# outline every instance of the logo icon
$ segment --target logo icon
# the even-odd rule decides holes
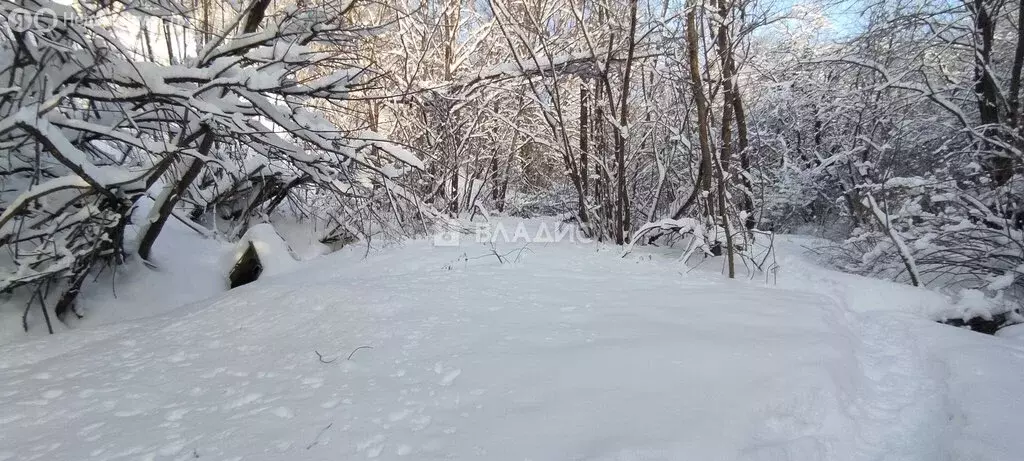
[[[6,20],[9,26],[13,31],[21,33],[31,31],[42,33],[52,31],[57,25],[57,17],[55,12],[48,8],[42,8],[34,12],[21,8],[15,8],[7,15]]]
[[[18,32],[25,32],[33,28],[34,16],[32,12],[21,8],[15,8],[7,15],[7,21],[13,31]]]

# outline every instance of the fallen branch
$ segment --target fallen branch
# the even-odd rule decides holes
[[[320,438],[323,434],[325,432],[333,426],[333,423],[329,423],[329,424],[320,430],[315,438],[306,448],[308,450],[312,448],[314,446],[318,445],[319,443]]]
[[[321,363],[331,363],[337,360],[337,357],[333,359],[329,360],[325,360],[322,354],[315,350],[315,354],[317,355],[318,359]]]
[[[317,356],[319,361],[322,363],[332,363],[336,361],[338,357],[331,359],[325,359],[324,355],[320,353],[316,350],[313,351]],[[354,348],[347,357],[346,360],[351,360],[354,355],[358,350],[365,349],[373,349],[373,346],[364,345]]]
[[[351,359],[356,352],[361,349],[374,349],[370,346],[364,345],[365,346],[360,346],[351,351],[346,360],[351,360]]]

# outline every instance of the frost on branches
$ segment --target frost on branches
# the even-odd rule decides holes
[[[6,248],[0,260],[0,292],[27,299],[24,327],[29,328],[29,309],[37,305],[51,333],[53,322],[75,312],[75,297],[89,275],[102,266],[117,265],[129,257],[147,258],[167,219],[198,222],[233,240],[266,218],[286,201],[297,201],[308,213],[328,214],[339,230],[355,234],[391,228],[397,216],[425,217],[415,197],[399,185],[406,175],[423,167],[416,155],[372,131],[345,129],[345,104],[373,87],[375,70],[355,52],[358,39],[370,29],[352,19],[356,4],[328,2],[271,10],[268,2],[246,2],[226,6],[222,29],[188,34],[190,17],[173,15],[178,5],[162,2],[109,6],[84,2],[76,9],[46,1],[0,4],[3,22],[0,62],[9,63],[0,72],[0,144],[6,155],[0,167],[0,243]],[[124,26],[142,27],[145,47],[123,42],[115,31]],[[154,200],[150,212],[132,219],[134,210],[148,194]],[[39,19],[27,25],[14,20],[26,10]],[[145,24],[163,24],[163,33],[150,33]],[[86,19],[100,16],[114,19],[106,24]],[[366,211],[390,208],[388,215]],[[187,24],[170,24],[170,17]]]
[[[677,0],[655,7],[632,0],[494,0],[480,4],[458,0],[320,2],[214,2],[76,3],[74,8],[33,0],[0,6],[4,21],[0,78],[0,140],[7,155],[0,171],[0,241],[8,250],[0,263],[0,290],[61,318],[74,311],[74,297],[91,272],[134,256],[159,266],[151,251],[169,220],[179,221],[203,235],[235,241],[283,211],[327,223],[320,242],[334,246],[431,232],[431,223],[486,219],[493,214],[552,215],[605,245],[676,245],[684,259],[723,256],[723,272],[768,275],[775,232],[808,233],[828,239],[827,257],[849,271],[953,290],[975,290],[1007,309],[1024,286],[1024,207],[1021,72],[1024,67],[1024,17],[1018,4],[989,0],[950,4],[877,2],[850,7],[864,21],[835,25],[831,6],[803,4],[787,7],[749,0]],[[18,11],[54,10],[24,25]]]

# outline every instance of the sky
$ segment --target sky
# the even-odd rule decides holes
[[[861,10],[865,6],[863,0],[777,0],[772,10],[780,14],[790,14],[807,17],[817,13],[827,20],[831,27],[831,32],[838,38],[849,35],[858,29],[861,22]],[[795,21],[789,24],[790,27],[809,27],[804,21]]]

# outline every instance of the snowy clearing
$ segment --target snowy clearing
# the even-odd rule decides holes
[[[942,297],[927,291],[822,269],[800,255],[798,238],[779,241],[779,283],[766,287],[763,280],[727,280],[717,272],[719,260],[709,260],[692,272],[672,260],[673,252],[637,252],[621,259],[619,247],[565,243],[529,245],[516,263],[500,264],[487,245],[465,242],[459,247],[436,247],[426,239],[363,256],[364,248],[350,248],[165,315],[67,332],[0,347],[0,460],[205,459],[217,460],[458,459],[519,460],[1017,460],[1024,451],[1024,398],[1024,342],[961,330],[928,321],[928,312],[944,308]],[[501,253],[524,246],[499,243]]]

